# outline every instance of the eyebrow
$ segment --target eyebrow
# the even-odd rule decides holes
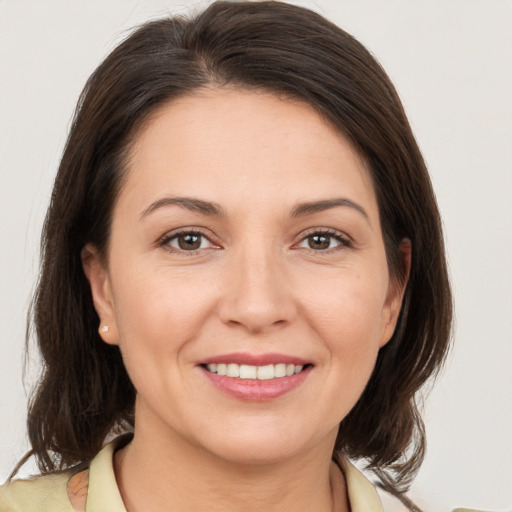
[[[370,219],[368,214],[362,206],[355,202],[347,198],[335,198],[331,199],[323,200],[301,203],[294,207],[291,213],[291,217],[300,217],[314,214],[337,207],[348,207],[355,210],[364,216],[366,220],[370,223]]]
[[[218,204],[194,198],[184,197],[165,197],[155,201],[141,213],[140,218],[142,219],[158,209],[164,207],[174,205],[196,212],[206,215],[213,216],[224,216],[224,211]]]
[[[141,219],[147,216],[156,210],[163,207],[175,205],[192,211],[211,216],[224,216],[224,212],[221,206],[215,203],[194,198],[184,197],[165,197],[155,201],[141,213]],[[317,213],[337,207],[348,207],[353,209],[363,215],[369,223],[369,216],[362,206],[355,202],[347,198],[335,198],[331,199],[300,203],[291,210],[291,217],[301,217]]]

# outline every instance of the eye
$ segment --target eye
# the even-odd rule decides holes
[[[311,249],[315,251],[327,251],[348,246],[349,242],[345,236],[340,233],[327,231],[316,231],[309,234],[299,242],[298,247],[301,248]]]
[[[183,231],[167,237],[161,241],[161,245],[177,251],[192,252],[214,247],[216,247],[205,235],[199,232],[191,231]]]

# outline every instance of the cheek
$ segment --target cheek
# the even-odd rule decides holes
[[[342,389],[349,405],[355,403],[364,389],[374,368],[379,349],[383,326],[383,311],[385,300],[385,289],[371,275],[364,280],[354,273],[354,277],[345,277],[331,280],[329,287],[318,289],[309,295],[310,299],[304,306],[304,314],[309,324],[318,335],[325,348],[325,352],[330,368],[329,377],[335,396]]]
[[[304,303],[304,314],[308,316],[309,322],[315,326],[315,330],[323,333],[322,337],[335,348],[346,349],[357,354],[375,346],[378,342],[381,333],[386,294],[385,286],[378,277],[370,274],[362,278],[356,273],[342,273],[327,280],[327,286],[308,287],[310,292],[302,295],[309,298]]]
[[[197,335],[204,318],[209,314],[213,301],[206,291],[208,287],[202,286],[193,276],[165,268],[140,267],[136,270],[117,267],[120,278],[116,280],[116,287],[113,291],[115,302],[115,312],[120,338],[119,344],[130,375],[139,368],[158,367],[158,363],[162,361],[177,360],[181,350]]]

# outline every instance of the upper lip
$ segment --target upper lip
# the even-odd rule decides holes
[[[299,357],[284,354],[274,353],[257,354],[243,353],[229,353],[215,356],[202,360],[199,364],[204,365],[226,363],[233,363],[241,365],[259,366],[263,366],[271,364],[278,364],[283,363],[287,364],[302,365],[311,364],[311,362]]]

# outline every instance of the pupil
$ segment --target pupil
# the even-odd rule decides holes
[[[314,235],[309,238],[309,244],[310,248],[317,249],[328,249],[329,247],[329,237],[324,235]]]
[[[200,235],[188,234],[187,235],[183,235],[178,238],[178,244],[180,249],[187,250],[191,250],[198,249],[200,245]]]

